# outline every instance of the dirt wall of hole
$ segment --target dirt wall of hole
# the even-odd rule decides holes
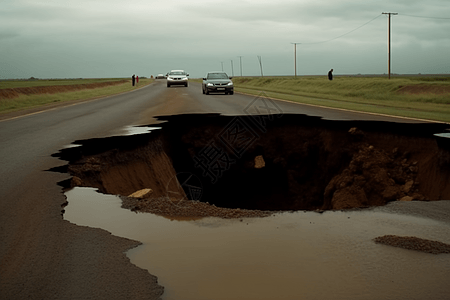
[[[337,209],[383,205],[390,201],[400,200],[429,200],[450,199],[449,149],[445,142],[432,135],[447,129],[445,124],[406,124],[375,122],[329,121],[301,115],[287,115],[267,118],[263,125],[255,123],[251,116],[241,116],[238,121],[253,129],[253,139],[239,154],[225,142],[236,118],[214,115],[181,115],[161,118],[166,121],[161,131],[142,135],[76,142],[84,145],[78,150],[68,149],[60,156],[69,161],[68,171],[73,177],[71,185],[98,187],[104,193],[126,195],[143,188],[150,188],[154,190],[153,198],[167,195],[167,186],[177,173],[190,173],[201,179],[202,200],[221,207],[268,210]],[[214,179],[197,163],[201,154],[213,143],[229,161],[224,169]],[[262,159],[264,167],[258,167],[256,158]],[[185,197],[180,187],[179,196]]]
[[[126,137],[114,137],[85,141],[81,147],[67,149],[66,157],[71,161],[67,168],[67,172],[72,175],[70,182],[66,182],[66,186],[73,186],[94,187],[103,193],[127,196],[139,190],[150,187],[152,191],[152,197],[167,197],[167,184],[177,176],[171,160],[166,154],[158,137],[149,135],[137,135]],[[176,185],[171,189],[181,198],[186,197],[182,188]]]

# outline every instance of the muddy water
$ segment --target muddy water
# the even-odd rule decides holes
[[[76,188],[66,193],[69,204],[66,208],[65,219],[76,224],[102,228],[116,235],[141,241],[143,245],[126,253],[133,263],[157,276],[159,283],[165,287],[164,300],[181,299],[404,299],[447,299],[450,292],[450,254],[433,255],[375,244],[372,238],[388,234],[415,236],[450,243],[450,224],[429,219],[376,211],[327,211],[322,214],[311,212],[282,213],[263,219],[226,220],[211,218],[192,220],[174,220],[150,214],[136,213],[120,208],[121,200],[115,196],[98,194],[93,188]]]

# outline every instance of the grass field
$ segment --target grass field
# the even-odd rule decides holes
[[[2,89],[34,87],[49,87],[71,85],[92,84],[127,80],[126,82],[104,87],[92,88],[84,88],[79,90],[54,93],[42,93],[26,95],[21,95],[17,97],[13,98],[0,99],[0,113],[6,113],[58,103],[72,101],[94,99],[130,91],[149,84],[154,81],[151,79],[139,79],[139,84],[133,87],[129,78],[116,78],[112,79],[86,79],[64,80],[34,80],[0,81],[0,94]]]
[[[368,112],[432,120],[446,122],[450,122],[450,77],[438,76],[420,77],[416,76],[406,77],[395,77],[390,79],[383,77],[361,77],[339,76],[330,81],[325,77],[315,76],[307,77],[234,77],[235,91],[256,95],[263,93],[269,97],[302,103],[311,104]]]
[[[438,121],[450,123],[450,76],[421,76],[395,77],[391,79],[380,77],[336,76],[331,82],[324,76],[301,76],[297,77],[233,77],[236,91],[259,96],[262,92],[269,97],[296,102],[337,108]],[[10,99],[0,99],[0,113],[6,113],[54,103],[97,98],[129,91],[151,83],[153,79],[140,79],[138,87],[131,87],[131,79],[125,78],[128,82],[101,88],[93,88],[61,93],[47,93],[24,95]],[[105,79],[43,80],[34,80],[0,81],[0,89],[20,88],[25,87],[74,85],[98,83],[125,80],[122,78]],[[201,79],[191,79],[191,81],[201,82]]]
[[[27,87],[46,86],[51,86],[72,85],[84,84],[97,83],[108,82],[125,80],[132,80],[129,78],[107,78],[97,79],[57,79],[35,80],[0,80],[0,89],[13,88]]]

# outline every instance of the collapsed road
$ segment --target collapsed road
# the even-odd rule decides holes
[[[68,182],[76,173],[86,185],[93,186],[95,180],[74,165],[71,176],[65,172],[50,172],[46,170],[67,169],[66,163],[50,156],[76,141],[100,142],[80,159],[87,159],[91,156],[109,159],[110,151],[119,138],[107,138],[124,134],[127,125],[154,125],[161,122],[164,116],[168,117],[171,135],[163,136],[154,146],[171,158],[175,172],[200,172],[205,192],[201,199],[216,199],[216,185],[224,193],[224,197],[217,197],[217,205],[233,207],[238,205],[224,203],[224,198],[232,189],[222,188],[234,183],[231,177],[245,170],[255,175],[242,183],[249,186],[246,208],[269,209],[326,209],[337,208],[333,201],[334,195],[349,193],[354,189],[366,194],[367,201],[372,201],[363,184],[350,184],[348,178],[354,183],[363,183],[351,163],[358,168],[358,152],[363,157],[379,154],[379,171],[389,182],[395,181],[394,189],[376,197],[385,201],[400,197],[415,197],[432,200],[448,197],[448,174],[441,169],[449,160],[442,142],[431,138],[443,128],[433,124],[420,126],[423,122],[321,108],[284,102],[269,101],[262,97],[211,95],[202,95],[198,84],[168,90],[163,83],[157,81],[148,87],[129,93],[51,110],[14,119],[4,119],[0,124],[0,154],[2,183],[0,189],[0,298],[61,299],[125,299],[129,298],[158,299],[164,290],[157,283],[157,277],[131,264],[123,252],[137,246],[140,242],[112,236],[102,229],[77,226],[63,219],[61,209],[66,201],[58,182]],[[208,144],[208,137],[216,136],[237,115],[248,117],[266,113],[279,115],[286,124],[274,123],[267,127],[268,138],[260,138],[242,152],[242,159],[231,165],[215,184],[210,181],[215,178],[204,177],[202,169],[185,165]],[[258,181],[269,170],[281,175],[270,188],[274,189],[264,197],[263,207],[254,207],[255,198],[263,193],[257,190]],[[297,134],[294,121],[288,114],[300,114],[299,121],[303,123],[302,143],[293,144],[292,139]],[[177,122],[171,122],[169,115],[219,113],[227,117],[208,118],[179,116]],[[104,192],[127,195],[129,191],[140,188],[131,183]],[[138,134],[120,146],[133,145],[129,151],[135,151],[139,143],[144,147],[153,146],[142,142]],[[382,121],[396,128],[386,139],[384,133],[392,132],[386,125],[378,132],[374,125],[383,127],[379,122],[364,125],[364,121]],[[329,139],[331,132],[313,128],[309,124],[316,124],[337,132],[342,139]],[[338,126],[325,126],[327,121],[362,121],[362,123]],[[277,195],[287,196],[289,207],[277,207],[274,200]],[[306,203],[307,196],[318,195],[326,190],[328,195],[318,202]],[[405,123],[417,124],[419,139],[413,131],[405,130]],[[395,173],[388,168],[391,162],[403,172]],[[315,186],[306,180],[310,174],[319,185]],[[204,126],[211,126],[209,136],[204,135]],[[323,174],[327,162],[332,163],[332,168]],[[283,156],[277,154],[277,146],[284,148]],[[340,144],[352,141],[341,151]],[[443,187],[436,190],[433,181]],[[321,162],[316,169],[311,162]],[[314,159],[305,164],[305,158]],[[141,159],[142,155],[129,155]],[[301,188],[308,192],[302,195]],[[362,206],[371,204],[362,201]],[[341,206],[348,204],[337,201]],[[423,153],[431,155],[428,159]]]
[[[391,201],[434,200],[450,199],[450,145],[447,138],[435,136],[449,128],[444,124],[407,124],[371,121],[331,121],[297,114],[245,116],[223,116],[212,114],[191,114],[158,118],[165,121],[160,129],[144,134],[78,141],[79,147],[63,149],[57,156],[70,162],[68,166],[56,170],[69,173],[73,178],[61,183],[67,189],[75,186],[94,187],[104,193],[126,196],[147,188],[152,191],[147,201],[137,200],[126,205],[135,210],[152,212],[170,216],[206,216],[201,210],[184,210],[182,205],[170,205],[165,209],[160,208],[162,202],[153,200],[166,197],[169,202],[185,200],[201,201],[222,208],[269,211],[321,210],[358,208],[383,205]],[[197,182],[184,186],[186,174],[190,174]],[[199,193],[192,193],[192,188],[197,188]],[[160,211],[150,209],[156,205]],[[244,216],[242,212],[236,218]]]

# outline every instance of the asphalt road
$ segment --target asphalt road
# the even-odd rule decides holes
[[[188,88],[180,87],[167,88],[164,80],[158,80],[150,85],[125,94],[69,105],[64,105],[43,111],[10,119],[4,118],[0,122],[0,273],[0,299],[81,299],[91,297],[95,299],[125,299],[129,298],[156,299],[161,292],[151,274],[130,264],[123,252],[138,243],[115,237],[102,230],[76,226],[64,220],[61,215],[61,205],[66,201],[58,182],[68,178],[67,174],[48,172],[49,169],[66,164],[50,155],[78,140],[122,134],[126,126],[151,124],[156,122],[154,116],[187,113],[220,113],[230,115],[264,113],[296,113],[322,117],[327,119],[354,120],[379,120],[405,122],[411,121],[387,117],[275,101],[259,97],[238,94],[230,95],[202,95],[200,84],[191,82]]]

